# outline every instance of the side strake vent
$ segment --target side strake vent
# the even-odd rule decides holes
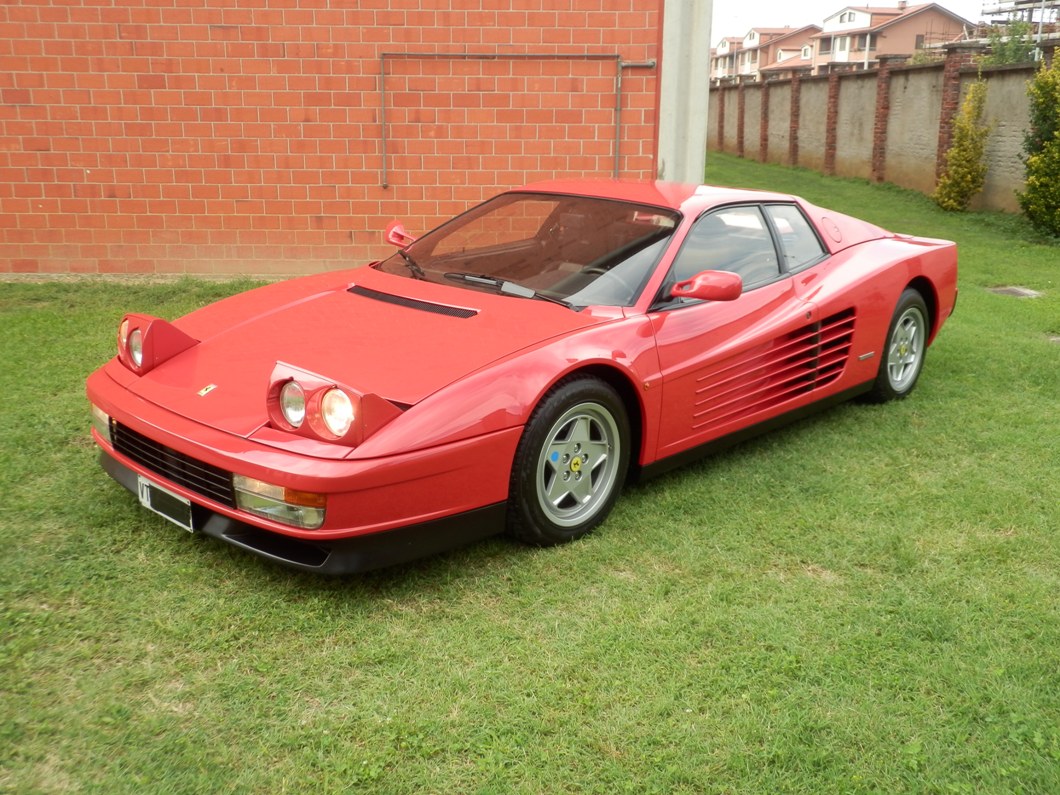
[[[849,357],[855,322],[854,309],[848,309],[816,323],[805,326],[762,345],[716,364],[698,379],[692,427],[699,428],[724,423],[765,410],[803,394],[826,386],[839,378]]]
[[[352,294],[375,300],[408,308],[440,314],[446,316],[466,319],[479,314],[475,310],[444,305],[395,295],[359,286],[354,284],[348,291]]]

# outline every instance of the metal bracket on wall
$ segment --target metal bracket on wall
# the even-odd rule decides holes
[[[388,141],[386,111],[387,107],[386,81],[388,60],[463,60],[522,61],[531,60],[576,61],[612,61],[616,62],[615,85],[615,124],[613,177],[618,178],[620,171],[620,157],[622,93],[622,77],[624,70],[634,68],[654,69],[658,63],[654,59],[640,62],[622,61],[619,54],[598,54],[594,53],[572,54],[540,53],[407,53],[385,52],[380,54],[380,90],[381,152],[382,156],[381,187],[388,188]]]

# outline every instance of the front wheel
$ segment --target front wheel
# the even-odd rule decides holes
[[[510,533],[523,541],[544,546],[570,541],[587,533],[604,520],[614,505],[625,479],[630,455],[630,428],[624,404],[614,389],[600,379],[589,376],[577,376],[556,385],[542,400],[531,416],[516,451],[510,482],[507,526]]]
[[[909,288],[902,293],[896,306],[888,332],[880,366],[874,386],[868,394],[869,399],[879,402],[903,398],[914,389],[925,359],[929,330],[928,311],[922,296],[917,290]]]

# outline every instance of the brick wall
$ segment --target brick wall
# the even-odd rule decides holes
[[[658,68],[662,0],[21,0],[0,5],[0,272],[84,272],[301,273],[363,261],[389,252],[380,242],[386,221],[400,216],[414,234],[510,185],[556,176],[651,177],[654,167]]]

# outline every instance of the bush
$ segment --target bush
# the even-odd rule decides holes
[[[1034,60],[1035,44],[1031,37],[1032,27],[1030,23],[1020,20],[1013,20],[1003,29],[995,25],[990,31],[988,37],[990,48],[990,54],[981,59],[981,64],[988,66],[996,66],[1026,63]]]
[[[1026,179],[1026,191],[1017,195],[1020,205],[1027,217],[1036,228],[1053,235],[1060,235],[1060,59],[1054,58],[1051,68],[1042,66],[1027,86],[1030,99],[1030,125],[1024,140]]]
[[[981,78],[971,85],[960,110],[953,122],[953,137],[951,145],[945,156],[945,165],[932,198],[941,208],[952,211],[965,211],[975,194],[982,190],[987,172],[987,167],[984,161],[986,141],[991,127],[982,123],[987,86]]]
[[[1060,236],[1060,139],[1054,138],[1045,145],[1039,153],[1029,156],[1026,161],[1027,179],[1025,192],[1019,194],[1019,203],[1024,213],[1035,227],[1050,234]]]

